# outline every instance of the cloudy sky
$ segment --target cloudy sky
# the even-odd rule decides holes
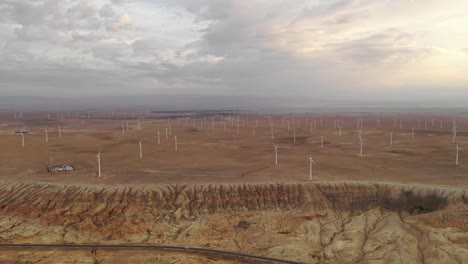
[[[0,93],[4,95],[26,95],[71,96],[147,94],[236,95],[305,96],[327,98],[419,98],[452,98],[468,97],[468,0],[283,0],[174,0],[0,0]]]

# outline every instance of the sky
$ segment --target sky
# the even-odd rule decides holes
[[[305,98],[348,99],[453,99],[468,98],[468,0],[284,0],[172,0],[0,0],[0,96],[59,96],[65,97],[94,96],[158,95],[289,96]]]

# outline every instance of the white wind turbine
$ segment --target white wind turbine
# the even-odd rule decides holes
[[[359,156],[361,156],[362,158],[363,154],[363,141],[364,141],[361,137],[360,140],[360,152]]]
[[[140,139],[139,144],[139,158],[142,159],[143,157],[142,146],[142,142]]]
[[[455,125],[454,124],[452,131],[452,135],[453,133],[452,138],[452,143],[455,144],[457,135],[457,130]]]
[[[48,133],[47,129],[44,129],[45,135],[45,142],[48,143]]]
[[[324,136],[321,136],[321,147],[323,150],[324,146]]]
[[[25,132],[21,131],[22,143],[22,147],[25,147],[25,142],[24,133]]]
[[[275,157],[275,165],[279,164],[278,163],[278,147],[275,143],[274,145]]]
[[[459,163],[459,151],[463,151],[465,150],[457,145],[456,148],[456,164],[458,167]]]
[[[393,133],[390,133],[390,145],[393,145]]]
[[[178,145],[177,136],[174,136],[174,143],[175,151],[179,150],[178,149]]]
[[[313,165],[315,165],[316,167],[316,165],[311,156],[309,156],[309,162],[310,160],[309,165],[310,165],[309,172],[309,181],[312,181],[313,177]]]
[[[157,135],[157,140],[159,146],[160,143],[160,132],[158,128]]]
[[[101,152],[102,148],[101,148],[98,153],[97,155],[98,169],[98,178],[102,177],[101,176]]]
[[[293,133],[293,141],[295,145],[296,142],[296,131],[294,128]]]
[[[274,135],[273,126],[271,122],[270,121],[271,133],[271,138],[274,139]]]

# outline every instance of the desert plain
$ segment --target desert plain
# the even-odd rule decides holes
[[[125,248],[28,248],[27,244],[62,245],[84,244],[95,245],[149,245],[212,249],[299,263],[464,263],[468,261],[468,154],[460,150],[456,166],[456,148],[468,145],[468,119],[461,114],[397,113],[256,113],[245,111],[180,111],[135,113],[107,112],[49,115],[45,113],[25,113],[21,116],[3,112],[0,118],[0,239],[0,263],[267,263],[275,261],[230,256],[216,253]],[[69,172],[49,173],[47,166],[73,165],[76,170]],[[101,177],[98,177],[97,153],[100,152]],[[8,244],[24,245],[24,248],[9,248]],[[19,131],[24,130],[24,145]],[[310,157],[314,161],[311,174]]]

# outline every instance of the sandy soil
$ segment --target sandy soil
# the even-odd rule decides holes
[[[166,121],[146,118],[142,129],[136,129],[136,120],[129,120],[130,130],[122,135],[121,123],[128,120],[100,119],[70,119],[52,120],[39,116],[34,116],[21,120],[1,120],[5,126],[0,128],[0,161],[0,180],[35,181],[74,184],[187,184],[266,182],[304,182],[309,176],[309,154],[318,165],[314,168],[314,179],[320,181],[338,181],[343,180],[401,182],[468,187],[468,153],[460,152],[460,166],[455,166],[455,146],[452,142],[451,119],[445,118],[434,119],[434,128],[430,117],[409,116],[399,117],[390,116],[368,117],[295,117],[275,116],[272,121],[274,136],[272,140],[269,122],[266,117],[248,116],[239,120],[239,133],[237,133],[237,120],[225,121],[226,129],[219,119],[213,124],[210,119],[192,121],[172,120],[170,124]],[[458,132],[457,143],[461,146],[468,144],[468,122],[463,119],[457,119]],[[49,164],[73,164],[77,170],[71,173],[51,174],[45,170]],[[363,118],[362,136],[364,157],[359,157],[360,147],[356,127],[356,118]],[[23,126],[31,131],[25,138],[25,148],[21,147],[21,136],[12,131]],[[96,155],[101,147],[102,178],[98,179]],[[342,135],[334,127],[334,120],[343,120]],[[278,166],[274,165],[274,144],[278,145]],[[139,159],[138,140],[142,141],[143,159]],[[394,128],[396,118],[402,118],[402,128]],[[60,122],[62,129],[62,138],[58,138],[57,126]],[[178,151],[174,151],[174,136],[178,137]],[[49,143],[45,143],[44,128],[48,129]],[[165,131],[170,125],[171,136],[165,139]],[[157,145],[157,133],[159,129],[161,144]],[[377,128],[376,119],[380,119],[382,128]],[[324,149],[321,148],[321,136],[324,136]],[[390,133],[393,133],[393,145],[390,145]],[[410,137],[415,126],[415,138]],[[296,143],[292,142],[295,129]],[[439,119],[444,121],[441,129]],[[289,132],[287,128],[288,119],[290,124]],[[427,131],[423,124],[426,119]],[[416,127],[419,119],[420,128]]]

